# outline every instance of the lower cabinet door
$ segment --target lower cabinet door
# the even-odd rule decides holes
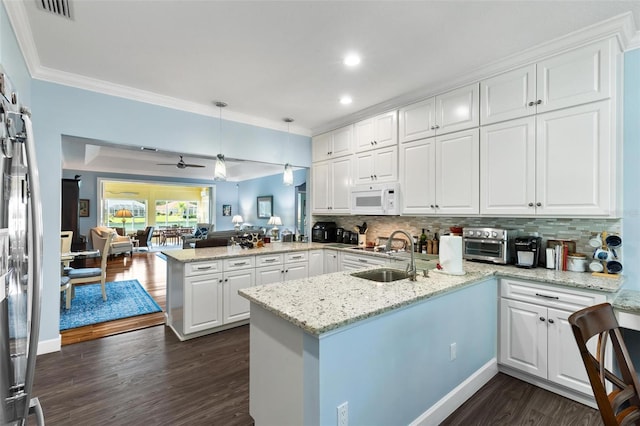
[[[224,316],[223,323],[225,324],[246,319],[248,319],[250,314],[250,302],[238,294],[238,290],[253,286],[255,281],[255,268],[248,269],[229,272],[225,272],[223,278],[223,308]]]
[[[275,283],[282,282],[284,277],[284,269],[283,265],[279,264],[280,265],[275,265],[256,268],[256,272],[255,285],[262,285]]]
[[[548,308],[548,379],[572,389],[591,395],[593,395],[592,389],[571,328],[568,319],[570,312]],[[589,342],[589,349],[595,353],[596,347],[595,338]],[[608,355],[604,358],[609,361],[612,357]]]
[[[222,287],[221,283],[222,279],[222,273],[185,277],[184,298],[184,334],[187,334],[213,328],[223,324]]]
[[[285,265],[285,281],[288,281],[297,279],[308,278],[308,262],[304,262],[290,263]]]
[[[504,364],[543,378],[547,379],[547,308],[532,304],[502,298],[500,302],[500,362]]]

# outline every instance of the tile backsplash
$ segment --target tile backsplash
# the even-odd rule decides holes
[[[414,235],[420,235],[422,229],[429,230],[428,235],[433,235],[434,231],[441,235],[448,233],[451,226],[459,226],[463,227],[476,226],[514,228],[519,229],[524,235],[530,235],[536,232],[543,238],[543,246],[546,246],[546,240],[553,239],[572,240],[576,242],[576,251],[590,255],[593,250],[587,242],[594,234],[604,231],[615,234],[621,234],[621,219],[593,219],[571,218],[533,218],[443,217],[387,216],[314,216],[313,221],[334,221],[339,226],[351,231],[356,226],[366,222],[368,227],[367,237],[369,241],[378,237],[386,237],[397,229],[403,229]]]

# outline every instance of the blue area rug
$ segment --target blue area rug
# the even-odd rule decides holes
[[[79,285],[75,289],[75,296],[69,310],[64,309],[64,304],[61,303],[60,322],[60,331],[108,321],[162,311],[161,308],[140,284],[137,280],[106,282],[107,302],[103,301],[100,284]]]

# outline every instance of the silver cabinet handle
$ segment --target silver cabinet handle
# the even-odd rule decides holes
[[[298,256],[292,256],[291,259],[300,259],[304,256],[300,255],[296,255]]]
[[[240,266],[247,265],[247,262],[237,262],[232,264],[234,265],[232,266]]]
[[[208,270],[212,268],[212,266],[199,266],[195,268],[198,270]]]
[[[264,262],[275,262],[279,259],[265,259]]]
[[[365,259],[358,259],[359,262],[363,263],[367,263],[369,262]]]
[[[535,295],[539,297],[543,297],[543,298],[559,300],[559,297],[557,296],[543,295],[545,294],[536,293]]]

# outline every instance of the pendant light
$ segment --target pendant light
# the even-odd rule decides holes
[[[221,181],[226,181],[227,178],[226,173],[226,165],[224,156],[222,153],[222,133],[221,129],[222,123],[222,108],[226,107],[227,103],[219,101],[215,102],[215,104],[219,109],[219,134],[220,152],[217,156],[215,164],[214,175],[214,180]]]
[[[284,167],[283,179],[283,183],[285,186],[289,186],[293,185],[293,173],[292,166],[287,162]],[[290,129],[290,123],[294,121],[292,118],[284,118],[283,121],[287,123],[287,140],[286,149],[289,145]]]

